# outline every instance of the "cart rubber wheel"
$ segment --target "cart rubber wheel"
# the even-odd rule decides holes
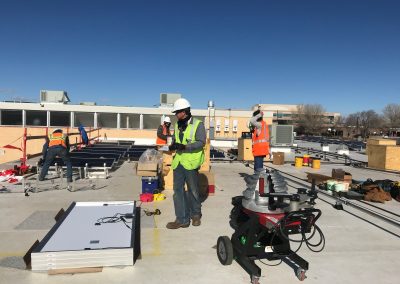
[[[296,274],[297,278],[301,281],[304,281],[306,278],[306,270],[302,269],[303,268],[298,268],[296,272]]]
[[[220,236],[217,241],[217,252],[218,258],[221,264],[224,265],[229,265],[232,263],[233,259],[233,249],[231,241],[229,237],[225,236]]]

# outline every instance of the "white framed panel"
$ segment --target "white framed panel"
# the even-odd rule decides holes
[[[224,132],[229,132],[230,130],[230,123],[229,119],[225,119],[224,124]]]
[[[126,265],[133,265],[135,258],[135,250],[138,246],[140,229],[137,222],[139,215],[137,211],[135,202],[129,201],[118,201],[110,202],[106,201],[104,202],[73,202],[67,210],[43,239],[33,250],[31,254],[33,271],[42,271],[55,269],[107,266]],[[123,222],[117,218],[116,222],[109,223],[101,222],[102,218],[115,216],[131,216],[125,220],[131,220],[129,223]]]
[[[221,120],[219,119],[216,120],[215,130],[216,132],[220,132],[221,130]]]

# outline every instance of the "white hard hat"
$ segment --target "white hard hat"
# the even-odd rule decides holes
[[[175,113],[177,111],[182,110],[188,108],[190,108],[190,104],[189,101],[183,98],[179,98],[181,99],[176,100],[174,104],[173,111],[171,112]]]
[[[171,121],[170,117],[166,116],[166,118],[165,116],[163,122],[167,123],[171,123]]]

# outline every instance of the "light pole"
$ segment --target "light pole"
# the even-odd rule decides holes
[[[208,122],[209,128],[209,139],[212,140],[214,139],[214,120],[211,119],[211,114],[213,111],[213,116],[215,116],[215,106],[213,101],[211,100],[209,101],[208,102],[208,118],[209,124]]]

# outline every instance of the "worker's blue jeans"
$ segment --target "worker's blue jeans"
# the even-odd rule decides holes
[[[51,146],[53,147],[49,147],[46,154],[44,163],[40,173],[39,180],[43,180],[47,174],[50,166],[54,159],[58,156],[62,159],[64,163],[67,168],[67,180],[68,182],[72,182],[72,166],[69,155],[65,147],[59,146]]]
[[[255,174],[257,172],[263,171],[263,168],[264,156],[254,156],[254,170]]]
[[[201,217],[201,203],[199,193],[199,175],[198,170],[186,170],[180,163],[177,168],[173,170],[173,185],[174,193],[173,197],[176,217],[177,221],[182,224],[186,224],[190,222],[190,218],[197,217]],[[186,182],[188,189],[186,192],[184,186]]]

